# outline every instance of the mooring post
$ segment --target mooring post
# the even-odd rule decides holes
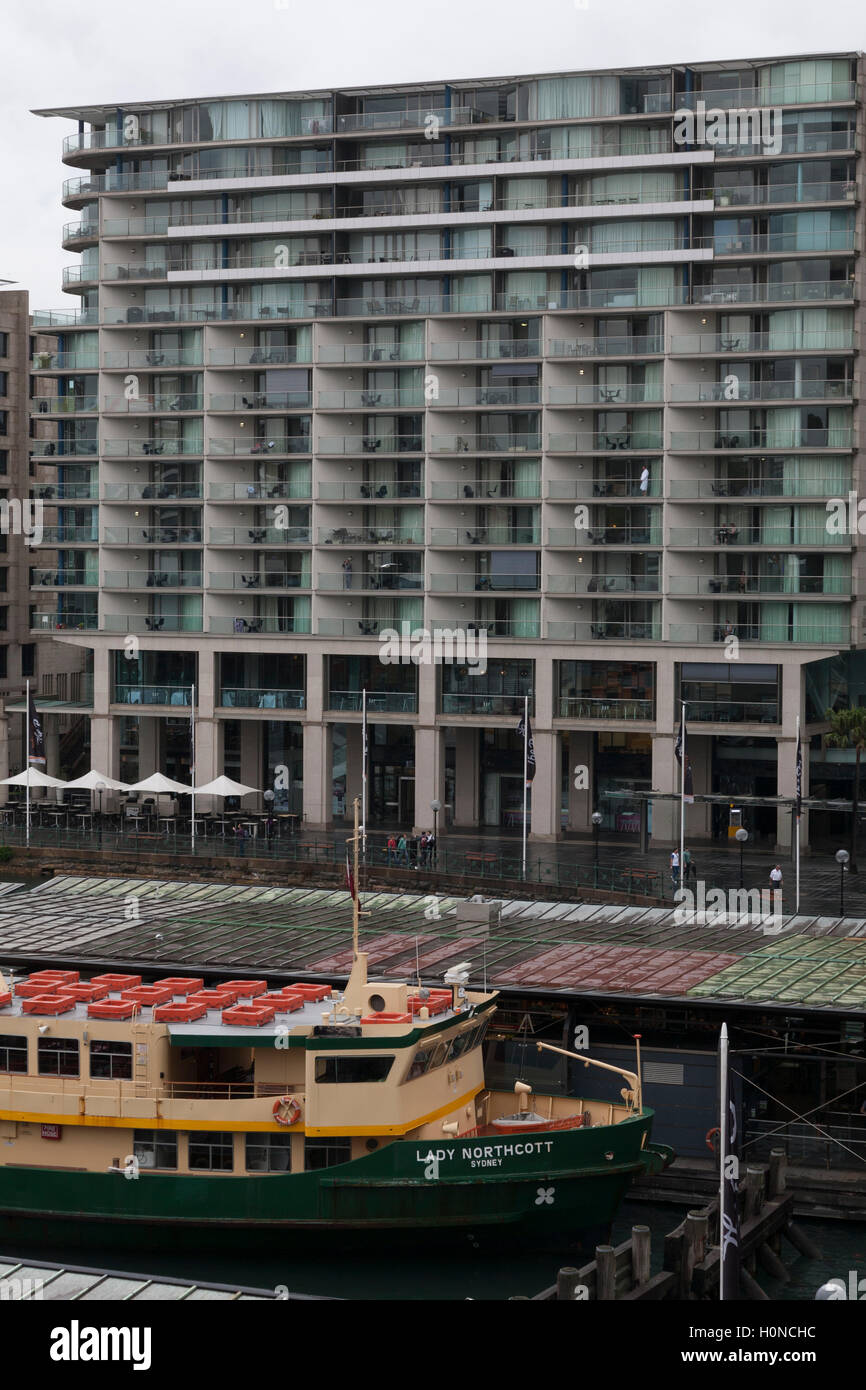
[[[609,1245],[596,1247],[597,1282],[597,1298],[601,1301],[613,1301],[616,1297],[616,1257],[614,1247]]]
[[[743,1290],[749,1299],[756,1301],[768,1301],[769,1297],[756,1281],[745,1267],[741,1266],[739,1273],[740,1282]]]
[[[745,1203],[744,1218],[748,1220],[758,1215],[763,1205],[764,1199],[764,1169],[759,1167],[747,1167],[744,1184],[745,1192]]]
[[[786,1189],[786,1169],[787,1157],[784,1149],[773,1149],[770,1154],[769,1165],[769,1199],[776,1199],[782,1196]]]
[[[651,1232],[649,1227],[644,1225],[634,1225],[632,1229],[632,1277],[634,1287],[638,1287],[648,1282],[650,1278],[651,1262]]]
[[[556,1287],[556,1300],[574,1301],[579,1276],[579,1269],[572,1267],[563,1267],[558,1271]]]
[[[818,1259],[822,1257],[819,1250],[801,1228],[792,1221],[788,1221],[784,1234],[797,1251],[811,1259]]]
[[[764,1270],[776,1278],[786,1283],[790,1281],[790,1275],[779,1257],[771,1248],[768,1243],[763,1243],[758,1246],[757,1252],[758,1260]]]

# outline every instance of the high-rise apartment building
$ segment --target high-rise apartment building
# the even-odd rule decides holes
[[[516,727],[528,693],[535,743],[532,834],[588,829],[596,805],[609,833],[636,838],[640,791],[656,790],[650,834],[660,844],[674,836],[678,709],[686,701],[695,792],[764,799],[749,812],[752,832],[769,844],[790,842],[790,811],[772,800],[794,794],[796,719],[803,725],[804,794],[845,796],[848,764],[826,761],[816,737],[828,706],[866,695],[862,565],[856,518],[831,519],[857,490],[861,241],[862,58],[848,54],[49,110],[79,125],[64,141],[64,203],[81,214],[62,234],[81,260],[63,278],[81,310],[47,319],[58,350],[34,363],[37,379],[55,382],[56,430],[36,455],[56,467],[55,515],[44,537],[75,582],[40,588],[32,622],[93,653],[92,762],[113,776],[188,775],[190,687],[198,692],[197,782],[225,772],[259,788],[276,784],[278,804],[327,825],[361,788],[361,691],[368,690],[370,819],[429,826],[437,799],[457,826],[521,824],[523,749]],[[689,837],[727,833],[727,807],[691,807]],[[424,631],[433,639],[394,650],[382,634]],[[813,833],[830,833],[829,813],[813,813]]]
[[[32,363],[41,356],[51,357],[57,344],[55,335],[32,328],[26,290],[0,289],[0,778],[23,769],[25,756],[23,718],[8,717],[25,709],[24,692],[29,679],[34,708],[51,710],[48,753],[53,765],[73,776],[87,768],[78,766],[85,759],[89,721],[82,712],[90,709],[89,653],[55,643],[50,633],[35,627],[31,617],[32,587],[42,590],[59,582],[55,567],[47,569],[40,531],[47,504],[43,499],[56,496],[54,470],[42,467],[38,441],[55,434],[48,421],[56,407],[53,381],[32,376]],[[6,801],[7,789],[0,786],[0,800]]]

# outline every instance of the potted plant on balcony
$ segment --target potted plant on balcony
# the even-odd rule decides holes
[[[35,353],[35,360],[37,368],[49,368],[51,365],[53,353],[46,351],[45,351]]]
[[[843,193],[845,198],[850,201],[854,201],[856,197],[856,182],[848,182],[843,185]]]

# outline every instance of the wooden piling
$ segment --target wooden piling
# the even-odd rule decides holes
[[[580,1279],[579,1269],[572,1267],[563,1267],[558,1271],[556,1287],[556,1300],[574,1301],[575,1291]]]
[[[643,1225],[634,1225],[632,1229],[632,1275],[634,1287],[638,1288],[649,1281],[651,1268],[651,1236],[650,1227]]]
[[[790,1220],[786,1226],[784,1232],[785,1236],[798,1252],[812,1259],[821,1259],[821,1253],[811,1240],[800,1227]]]
[[[786,1189],[786,1170],[787,1158],[784,1149],[773,1149],[770,1154],[769,1163],[769,1178],[768,1195],[771,1200],[783,1195]]]
[[[601,1301],[613,1301],[616,1297],[616,1258],[614,1246],[606,1245],[596,1247],[597,1287],[597,1298]]]
[[[759,1245],[757,1251],[758,1260],[764,1270],[776,1278],[784,1282],[790,1282],[790,1275],[782,1262],[770,1247],[768,1243],[764,1242]]]
[[[739,1275],[741,1287],[749,1299],[756,1301],[768,1301],[768,1296],[765,1292],[744,1267],[741,1267]]]

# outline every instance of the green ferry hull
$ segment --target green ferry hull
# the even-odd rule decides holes
[[[225,1250],[236,1241],[238,1249],[273,1250],[332,1242],[351,1246],[374,1239],[379,1246],[423,1239],[438,1245],[469,1240],[486,1246],[505,1241],[576,1249],[609,1227],[632,1177],[644,1171],[660,1171],[673,1157],[671,1149],[648,1144],[652,1111],[613,1126],[478,1138],[445,1138],[441,1143],[398,1141],[348,1163],[312,1172],[245,1176],[143,1172],[133,1181],[116,1172],[94,1173],[0,1166],[0,1229],[5,1240],[52,1241],[73,1222],[75,1242],[163,1250],[168,1242],[184,1248]]]

